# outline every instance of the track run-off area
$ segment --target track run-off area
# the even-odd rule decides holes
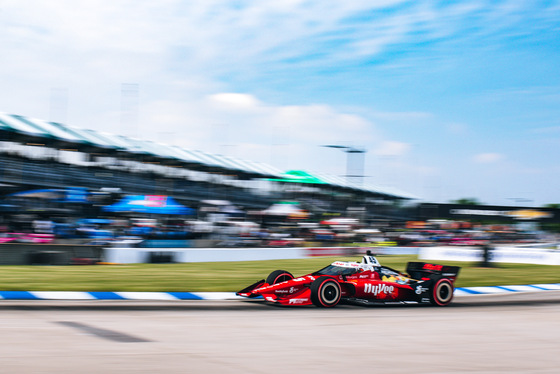
[[[474,295],[457,295],[451,305],[441,308],[416,305],[381,305],[365,306],[345,304],[329,309],[310,307],[281,307],[259,300],[188,300],[170,301],[100,300],[0,300],[0,350],[0,366],[5,373],[100,373],[342,373],[351,371],[393,373],[558,373],[560,368],[558,337],[560,330],[560,291]]]

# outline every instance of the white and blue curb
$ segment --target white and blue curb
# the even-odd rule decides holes
[[[133,300],[156,301],[198,300],[223,300],[240,298],[233,292],[84,292],[62,291],[0,291],[0,299],[7,300]]]
[[[534,292],[547,291],[560,290],[560,282],[555,284],[545,284],[523,285],[494,286],[488,287],[463,287],[455,289],[454,296],[480,295],[487,294],[500,294],[520,292]]]
[[[0,299],[7,300],[132,300],[155,301],[198,300],[218,300],[241,299],[232,292],[84,292],[62,291],[0,291]],[[454,294],[456,296],[485,295],[483,294],[501,294],[521,292],[529,292],[556,291],[560,290],[560,283],[554,284],[515,285],[503,286],[481,287],[466,287],[456,288]]]

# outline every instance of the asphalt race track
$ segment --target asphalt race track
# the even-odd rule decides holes
[[[340,305],[333,309],[320,309],[313,307],[280,307],[253,300],[149,302],[125,301],[0,301],[0,326],[1,342],[0,368],[3,373],[297,373],[346,373],[350,372],[383,373],[560,373],[560,291],[456,297],[452,305],[442,308],[403,305],[373,306]]]

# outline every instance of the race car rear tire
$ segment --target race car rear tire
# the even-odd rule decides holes
[[[432,305],[439,306],[446,306],[452,301],[454,289],[452,283],[448,279],[442,278],[435,282],[434,286],[431,291],[430,300]]]
[[[265,282],[271,285],[283,282],[294,278],[292,274],[290,272],[283,270],[276,270],[269,274]]]
[[[335,279],[328,277],[321,277],[313,281],[310,288],[311,294],[311,300],[314,305],[319,307],[323,307],[327,308],[336,306],[339,302],[341,298],[342,293],[340,284]]]

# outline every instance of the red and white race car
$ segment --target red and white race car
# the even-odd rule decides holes
[[[361,303],[386,303],[391,302],[431,304],[437,306],[446,306],[452,301],[454,290],[454,283],[460,269],[456,266],[449,266],[418,262],[408,262],[406,274],[385,266],[381,266],[377,259],[369,253],[362,258],[361,263],[355,262],[337,261],[326,267],[313,273],[296,278],[288,271],[278,270],[271,273],[268,277],[236,293],[237,295],[251,298],[261,296],[268,301],[285,305],[314,305],[320,307],[333,307],[343,300]]]

